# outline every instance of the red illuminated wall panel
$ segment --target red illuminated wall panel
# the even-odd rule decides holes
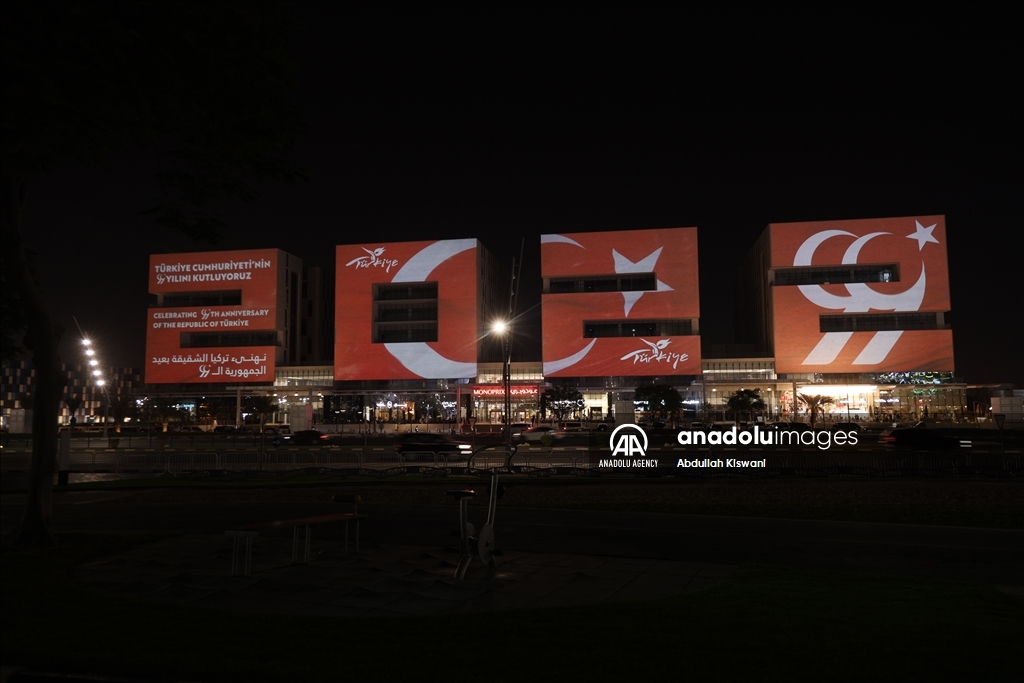
[[[335,380],[451,379],[476,377],[477,371],[478,300],[478,242],[474,239],[451,240],[336,246],[336,293]],[[437,341],[379,343],[374,341],[374,284],[437,283]]]
[[[543,235],[541,239],[542,277],[547,278],[579,278],[650,273],[656,274],[656,289],[651,291],[550,293],[542,294],[543,356],[545,377],[692,375],[701,374],[700,339],[698,334],[669,336],[603,337],[585,338],[584,321],[674,320],[699,318],[697,228],[672,228],[610,232]]]
[[[164,295],[209,292],[240,291],[240,305],[189,306],[170,308],[150,308],[148,312],[145,372],[145,381],[150,384],[171,383],[201,383],[274,382],[277,346],[222,346],[203,348],[181,348],[182,333],[195,334],[276,331],[279,260],[281,252],[275,249],[260,250],[152,255],[149,266],[149,293]]]
[[[774,286],[772,292],[774,347],[778,373],[846,373],[953,370],[952,333],[950,329],[822,332],[819,319],[821,315],[947,312],[950,308],[945,226],[943,216],[915,217],[770,225],[771,268],[778,269],[886,264],[898,265],[899,281]]]

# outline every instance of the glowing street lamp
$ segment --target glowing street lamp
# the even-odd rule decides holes
[[[85,336],[76,318],[73,318],[82,336],[82,344],[85,349],[85,354],[88,358],[88,364],[92,369],[92,374],[94,378],[94,384],[102,388],[105,401],[104,411],[103,432],[103,437],[107,439],[110,407],[110,398],[108,389],[106,387],[106,381],[102,378],[103,372],[99,367],[99,363],[91,340]]]
[[[510,364],[511,358],[510,347],[512,334],[511,329],[511,324],[504,321],[496,321],[492,327],[493,332],[504,337],[503,368],[504,410],[504,418],[505,438],[506,446],[511,448],[511,418],[510,414],[511,410],[510,389]]]

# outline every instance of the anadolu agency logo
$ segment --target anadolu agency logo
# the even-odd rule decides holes
[[[656,468],[659,462],[655,459],[647,459],[646,454],[649,444],[648,437],[644,429],[634,424],[623,424],[616,427],[612,432],[609,438],[609,448],[611,452],[611,458],[599,459],[599,467],[626,468]]]

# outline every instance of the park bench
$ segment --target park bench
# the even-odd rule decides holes
[[[292,563],[298,562],[299,542],[299,529],[305,526],[305,545],[302,563],[308,563],[310,559],[310,548],[312,527],[316,525],[345,522],[344,549],[348,551],[348,530],[350,522],[355,522],[355,551],[359,552],[359,522],[368,516],[354,512],[359,501],[359,496],[335,496],[333,500],[340,503],[353,502],[353,512],[339,513],[235,526],[225,531],[225,535],[233,539],[231,576],[239,574],[239,550],[240,542],[244,543],[245,553],[242,572],[245,576],[251,575],[252,541],[263,531],[293,528],[293,548]]]

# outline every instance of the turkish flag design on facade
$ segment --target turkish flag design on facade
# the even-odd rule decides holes
[[[551,377],[698,375],[701,371],[700,340],[696,323],[699,316],[697,241],[696,227],[625,231],[542,235],[541,241],[542,276],[546,283],[542,301],[544,376]],[[650,288],[630,291],[584,291],[560,292],[551,287],[552,279],[565,281],[618,276],[622,279],[653,273]],[[592,336],[586,323],[619,323],[620,336]],[[654,325],[676,330],[680,321],[694,322],[693,334],[645,334]]]
[[[336,314],[334,372],[336,380],[444,379],[473,378],[477,373],[478,303],[477,268],[479,243],[474,239],[342,245],[336,247]],[[436,317],[431,321],[433,300],[381,299],[375,306],[374,285],[411,285],[437,283]],[[424,329],[436,320],[436,339],[423,342],[410,333],[410,339],[395,341],[395,337],[375,336],[383,323],[400,334],[403,327]],[[373,319],[376,307],[380,320]],[[403,307],[410,313],[403,318]]]
[[[776,371],[782,373],[853,373],[907,371],[953,371],[952,333],[942,316],[927,316],[931,313],[947,313],[950,306],[945,224],[942,216],[915,217],[770,225],[770,258],[775,280],[771,295]],[[852,269],[874,266],[887,273],[884,281],[807,284],[785,284],[796,268],[809,273],[815,269],[834,269],[846,266]],[[831,331],[828,321],[839,321],[831,316],[875,314],[915,314],[894,317],[896,327],[916,318],[906,329],[852,330]]]

